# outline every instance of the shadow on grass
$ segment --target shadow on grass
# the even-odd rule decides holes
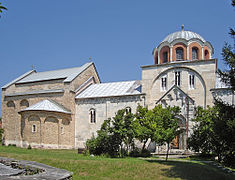
[[[151,163],[158,163],[158,164],[170,166],[170,168],[166,168],[162,169],[163,175],[170,178],[178,178],[186,180],[234,180],[235,176],[231,174],[226,173],[219,169],[211,165],[197,162],[192,162],[184,161],[186,162],[180,161],[175,161],[167,160],[169,161],[155,160],[145,160]]]

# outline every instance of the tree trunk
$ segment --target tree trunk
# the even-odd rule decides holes
[[[169,147],[170,143],[167,143],[167,148],[166,161],[168,160]]]
[[[142,148],[142,153],[145,148],[145,146],[147,142],[147,140],[145,140]]]

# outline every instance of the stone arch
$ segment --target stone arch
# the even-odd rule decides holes
[[[171,148],[176,149],[185,149],[186,147],[186,143],[187,137],[185,129],[186,131],[186,118],[182,115],[181,114],[175,117],[178,119],[178,122],[181,130],[182,128],[183,132],[177,136],[176,137],[171,143]]]
[[[191,42],[189,45],[189,60],[196,60],[194,59],[193,58],[193,49],[197,49],[197,59],[200,60],[202,59],[202,46],[197,42]]]
[[[15,105],[14,101],[11,100],[7,102],[7,107],[11,107],[15,108]]]
[[[161,48],[160,53],[160,59],[159,62],[160,60],[159,64],[166,63],[170,61],[170,47],[169,46],[165,46]],[[164,53],[167,53],[167,60],[165,63],[164,60]]]
[[[183,58],[179,60],[186,60],[187,58],[187,45],[182,42],[178,42],[180,43],[175,44],[172,49],[172,61],[177,61],[176,53],[177,49],[182,49],[183,51]]]
[[[201,82],[204,89],[204,108],[206,108],[206,84],[203,78],[198,72],[191,68],[187,67],[174,67],[167,69],[162,72],[158,75],[157,76],[152,82],[151,87],[152,90],[153,86],[158,79],[165,74],[166,74],[171,71],[176,70],[185,70],[193,72],[196,76],[197,74],[197,76]]]
[[[41,142],[41,120],[39,116],[34,114],[32,115],[31,115],[25,120],[27,121],[22,121],[22,125],[21,125],[23,133],[23,140],[28,142],[30,145],[31,143],[40,144]],[[35,128],[35,131],[33,131],[34,129],[32,128]]]
[[[29,107],[29,102],[25,99],[24,99],[20,101],[20,106],[23,107]]]
[[[59,142],[59,121],[56,117],[52,116],[48,116],[45,120],[44,122],[43,135],[43,144],[48,145],[46,146],[54,145],[58,146]]]

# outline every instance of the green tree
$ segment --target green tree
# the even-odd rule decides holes
[[[143,143],[142,149],[142,153],[145,148],[146,144],[148,140],[149,139],[153,139],[154,132],[155,130],[153,129],[151,124],[152,124],[151,118],[147,118],[150,117],[147,115],[148,111],[148,109],[149,108],[138,105],[137,110],[135,116],[136,118],[134,122],[135,135],[136,139],[137,139],[142,143]]]
[[[3,11],[3,10],[7,10],[7,8],[1,5],[3,3],[0,3],[0,13],[4,12]],[[1,16],[0,15],[0,17],[1,17]]]
[[[148,113],[149,118],[153,119],[153,121],[152,125],[156,130],[154,133],[153,139],[156,143],[161,144],[166,143],[167,145],[167,149],[166,160],[167,162],[169,152],[170,144],[176,136],[180,134],[182,131],[179,126],[178,121],[177,114],[178,116],[180,112],[180,108],[175,106],[173,107],[167,106],[169,107],[163,108],[160,104],[153,109],[151,110],[149,114]]]
[[[133,147],[135,134],[133,126],[134,116],[132,113],[126,113],[125,109],[123,109],[118,111],[114,117],[104,121],[99,131],[97,131],[97,138],[93,137],[89,140],[86,143],[87,148],[91,154],[99,155],[103,154],[107,154],[112,157],[120,156],[121,157],[125,155],[126,155],[126,151],[128,154],[132,145]]]
[[[235,135],[235,107],[225,104],[221,101],[215,100],[215,107],[207,107],[207,109],[203,109],[202,107],[198,107],[196,113],[194,120],[195,124],[193,128],[193,132],[191,136],[188,140],[189,147],[191,147],[194,151],[199,152],[203,154],[212,154],[218,157],[218,161],[234,168],[235,164],[235,139],[233,138]]]
[[[235,90],[235,32],[233,28],[230,28],[230,33],[229,33],[234,42],[233,46],[232,46],[227,43],[225,43],[224,48],[223,46],[222,53],[223,59],[228,68],[225,72],[223,72],[219,69],[218,71],[222,81],[231,87],[232,90]],[[232,1],[232,6],[235,7],[235,0]]]

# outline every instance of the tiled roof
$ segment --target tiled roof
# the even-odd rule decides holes
[[[20,80],[33,73],[35,73],[35,70],[30,70],[32,71],[29,71],[15,79],[3,86],[2,89],[4,89],[15,83]]]
[[[171,34],[170,34],[161,42],[166,42],[166,41],[170,43],[177,39],[184,39],[188,41],[191,39],[199,39],[203,42],[206,42],[200,35],[194,32],[190,31],[186,31],[182,30],[182,31],[175,32]]]
[[[91,85],[86,89],[76,96],[76,99],[89,98],[103,97],[118,96],[133,95],[137,95],[141,94],[141,86],[140,81],[126,81],[122,82],[115,82],[107,83],[95,84]]]
[[[71,82],[77,76],[92,64],[93,63],[87,63],[80,67],[79,67],[64,69],[56,70],[52,71],[38,72],[33,73],[20,80],[16,82],[18,84],[23,83],[27,83],[41,81],[49,80],[64,79],[64,82]]]
[[[67,109],[61,105],[56,102],[52,100],[48,100],[46,99],[26,108],[26,109],[20,111],[20,112],[31,111],[42,111],[59,112],[69,114],[71,114],[71,112]]]

